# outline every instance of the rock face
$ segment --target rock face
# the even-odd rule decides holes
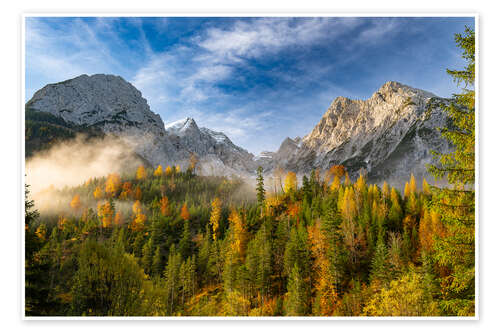
[[[426,174],[425,164],[432,162],[430,150],[447,151],[451,148],[435,128],[447,126],[447,118],[438,105],[447,101],[431,93],[395,82],[387,82],[367,100],[353,100],[343,97],[336,98],[311,133],[302,138],[285,138],[277,152],[263,152],[258,158],[237,146],[223,133],[198,127],[194,119],[188,118],[165,125],[160,116],[152,112],[140,91],[119,76],[99,74],[90,76],[84,75],[62,82],[48,85],[36,92],[33,97],[26,105],[28,109],[49,113],[81,127],[96,128],[105,133],[123,138],[134,151],[152,165],[178,164],[186,166],[192,153],[199,159],[199,172],[203,174],[254,176],[257,166],[261,165],[266,173],[271,173],[277,166],[300,173],[308,173],[313,169],[327,170],[333,164],[343,164],[354,178],[365,169],[371,181],[392,180],[393,184],[407,179],[412,172],[419,178]]]
[[[217,132],[207,128],[199,128],[194,119],[188,117],[184,119],[165,125],[167,136],[177,149],[192,152],[201,158],[200,168],[201,174],[209,174],[222,175],[233,174],[244,175],[255,172],[256,166],[253,154],[236,145],[222,132]]]
[[[186,166],[192,153],[196,154],[200,162],[201,172],[209,173],[212,168],[216,174],[225,174],[251,172],[256,168],[253,155],[233,144],[225,134],[204,128],[199,128],[193,119],[187,118],[166,126],[159,115],[152,112],[139,90],[119,76],[98,74],[93,76],[84,75],[62,82],[48,85],[36,92],[32,98],[25,106],[31,110],[49,113],[63,119],[68,123],[80,126],[96,128],[107,134],[120,137],[139,155],[154,166],[158,164],[178,164]]]
[[[451,148],[435,128],[446,126],[446,116],[439,107],[439,103],[447,103],[447,100],[438,97],[431,93],[391,81],[386,83],[367,100],[353,100],[343,97],[336,98],[313,130],[301,140],[287,138],[276,153],[272,155],[272,162],[262,161],[268,170],[278,165],[284,168],[300,173],[305,173],[315,168],[325,170],[335,164],[343,164],[354,177],[364,168],[372,182],[386,179],[407,180],[411,172],[420,178],[426,174],[425,164],[432,162],[430,150],[447,151]]]

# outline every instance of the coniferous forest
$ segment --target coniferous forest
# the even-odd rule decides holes
[[[315,170],[299,179],[292,171],[278,169],[265,181],[260,167],[253,186],[240,179],[197,175],[197,158],[192,158],[190,166],[184,170],[174,165],[141,166],[134,172],[114,173],[105,177],[89,179],[79,186],[47,190],[46,195],[61,198],[54,204],[61,209],[51,212],[38,212],[30,195],[30,187],[26,186],[25,217],[25,315],[30,316],[475,316],[475,74],[475,32],[467,28],[454,38],[468,64],[465,69],[447,71],[464,89],[444,109],[450,120],[450,126],[440,131],[456,148],[449,154],[436,154],[435,162],[428,170],[435,178],[445,180],[450,186],[435,188],[433,180],[418,182],[410,174],[403,189],[383,184],[369,184],[363,174],[352,180],[345,166],[335,165],[328,170]]]

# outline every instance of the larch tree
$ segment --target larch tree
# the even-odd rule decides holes
[[[157,165],[159,166],[155,169],[154,174],[155,177],[159,177],[162,176],[163,172],[163,169],[161,165]]]
[[[452,125],[446,128],[441,128],[442,134],[456,149],[446,154],[435,153],[438,163],[429,166],[429,171],[438,179],[445,177],[450,187],[442,188],[433,188],[434,193],[431,204],[431,209],[439,213],[446,230],[445,236],[436,239],[435,246],[436,251],[435,258],[439,265],[448,269],[450,273],[442,278],[443,292],[441,304],[446,314],[462,316],[473,316],[475,311],[475,154],[475,33],[471,28],[466,27],[464,33],[455,35],[455,42],[462,51],[462,56],[466,62],[465,68],[461,70],[447,70],[457,84],[463,86],[462,93],[454,95],[452,101],[443,108],[451,121]]]
[[[190,218],[190,214],[186,203],[184,203],[181,209],[180,215],[181,217],[184,221],[188,221]]]
[[[220,199],[217,197],[212,201],[211,206],[212,206],[210,218],[210,224],[212,227],[212,235],[214,242],[217,238],[217,234],[219,227],[219,223],[221,216],[221,204]]]
[[[116,173],[112,173],[108,175],[105,186],[105,191],[110,197],[114,197],[120,188],[121,186],[121,181],[120,176]]]
[[[81,207],[80,195],[79,194],[75,194],[73,198],[70,203],[70,206],[73,210],[78,211]]]
[[[145,167],[142,165],[141,165],[137,168],[136,173],[136,178],[137,180],[141,180],[146,178],[147,174]]]
[[[93,195],[96,200],[100,200],[103,196],[103,194],[102,190],[100,186],[97,186],[93,193]]]
[[[288,194],[293,192],[297,190],[297,178],[295,173],[291,171],[289,171],[286,176],[285,178],[284,187],[284,192]]]
[[[165,169],[165,172],[166,176],[170,176],[173,172],[172,168],[169,164]]]

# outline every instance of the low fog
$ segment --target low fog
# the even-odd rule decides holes
[[[121,140],[115,137],[87,139],[78,135],[75,139],[58,144],[45,151],[36,154],[26,161],[26,183],[30,185],[30,191],[33,199],[43,199],[38,196],[50,188],[61,189],[67,186],[75,186],[83,183],[90,178],[103,177],[113,172],[120,173],[133,170],[142,163],[139,157]]]

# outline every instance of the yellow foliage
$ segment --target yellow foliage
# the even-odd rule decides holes
[[[211,203],[212,209],[210,217],[210,223],[212,227],[214,241],[216,240],[218,228],[219,228],[219,224],[221,213],[221,204],[220,199],[216,197]]]
[[[58,227],[61,231],[67,223],[69,221],[63,216],[59,216],[58,223]]]
[[[122,190],[120,195],[120,199],[125,200],[126,200],[132,197],[132,184],[129,182],[124,182],[122,186]]]
[[[158,165],[157,169],[154,172],[154,176],[158,177],[162,175],[163,173],[163,169],[161,165]]]
[[[100,219],[101,219],[102,225],[105,228],[110,227],[113,217],[114,211],[113,213],[113,208],[110,202],[108,201],[107,201],[103,204],[98,204],[97,210],[97,214]]]
[[[175,170],[176,173],[180,173],[181,171],[181,169],[179,165],[176,165]]]
[[[142,165],[141,165],[137,168],[136,173],[136,179],[140,180],[145,179],[147,175],[145,167]]]
[[[391,281],[389,289],[383,289],[371,298],[363,310],[364,314],[370,316],[439,316],[439,312],[437,304],[425,290],[425,285],[422,275],[415,272],[410,272],[397,280]]]
[[[173,171],[171,166],[170,165],[166,167],[165,172],[166,175],[169,176],[171,175]]]
[[[141,213],[137,213],[135,217],[131,225],[130,224],[130,229],[133,231],[140,231],[144,229],[144,225],[147,219],[146,215]]]
[[[431,193],[430,187],[425,178],[423,178],[422,185],[422,190],[424,195],[430,195]]]
[[[390,192],[389,187],[386,181],[384,181],[382,189],[382,194],[386,200],[387,199],[388,199],[390,195]]]
[[[116,194],[121,185],[121,181],[119,175],[115,173],[110,173],[112,174],[109,174],[107,179],[105,188],[105,192],[112,197]]]
[[[408,182],[405,183],[404,192],[404,198],[406,199],[410,196],[411,190],[410,192],[410,187],[408,183]]]
[[[417,189],[415,177],[414,176],[412,172],[410,179],[409,187],[410,193],[414,194],[417,193]]]
[[[93,193],[95,199],[98,200],[102,198],[103,196],[103,194],[100,186],[97,186]]]
[[[366,182],[362,174],[360,174],[356,183],[355,186],[358,191],[358,192],[362,192],[365,188],[366,184]]]
[[[141,202],[138,200],[136,200],[133,205],[132,209],[134,214],[140,214],[142,211]]]
[[[40,239],[45,241],[46,231],[45,225],[42,225],[38,226],[35,232],[36,236]]]
[[[76,194],[73,198],[71,202],[70,203],[71,208],[75,210],[76,210],[80,209],[81,205],[80,199],[80,195],[78,194]]]
[[[346,186],[350,186],[351,184],[351,182],[347,171],[345,172],[345,176],[344,185]]]
[[[337,191],[340,187],[340,179],[338,175],[335,175],[332,183],[330,186],[330,190],[333,191]]]
[[[244,257],[246,241],[247,236],[244,218],[244,215],[240,214],[236,209],[232,209],[230,215],[228,219],[233,232],[233,236],[231,244],[231,250],[238,254],[240,258]]]
[[[284,188],[285,193],[291,193],[292,191],[296,191],[297,187],[297,178],[295,173],[291,171],[289,171],[285,177]]]

